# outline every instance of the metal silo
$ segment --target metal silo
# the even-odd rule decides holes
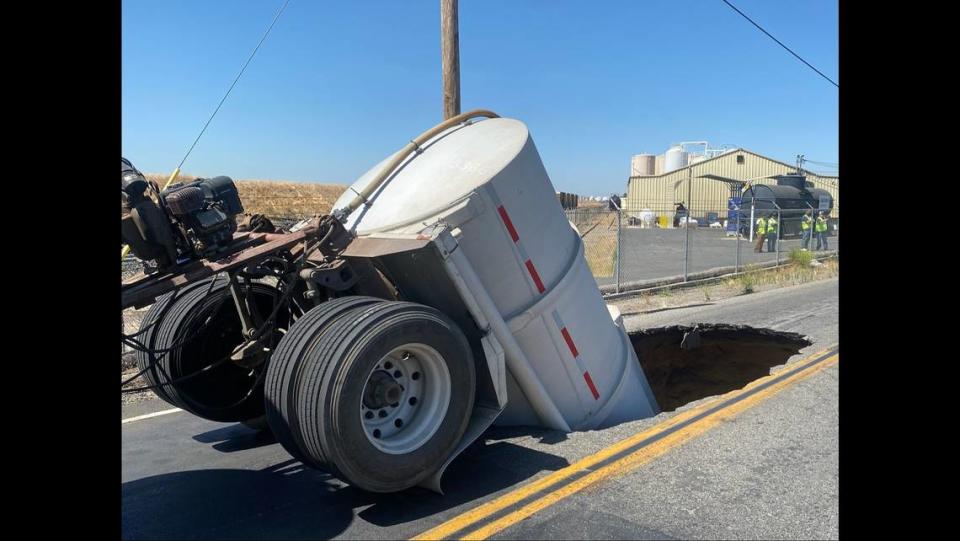
[[[631,166],[631,176],[653,176],[655,172],[656,155],[644,153],[632,157]]]
[[[663,173],[668,173],[684,167],[688,164],[688,154],[680,145],[674,145],[665,153]]]

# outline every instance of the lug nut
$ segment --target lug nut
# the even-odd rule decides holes
[[[417,401],[417,398],[415,397],[410,397],[408,401],[411,406],[416,405]]]
[[[418,380],[420,376],[420,374],[419,372],[415,372],[411,375],[411,379],[416,380]]]
[[[392,363],[388,361],[384,363],[384,368],[389,370],[390,369],[393,367]]]
[[[399,428],[403,426],[403,422],[402,419],[398,419],[400,418],[396,419],[394,423],[397,428]]]
[[[375,429],[373,432],[373,437],[379,439],[381,435],[381,431],[379,429]]]
[[[398,370],[397,370],[393,372],[393,374],[394,378],[398,378],[402,377],[402,373]]]
[[[365,414],[364,413],[366,419],[372,419],[374,418],[374,414],[373,412],[368,410]]]
[[[387,416],[387,412],[384,410],[380,410],[379,413],[379,417],[382,418],[386,417]]]

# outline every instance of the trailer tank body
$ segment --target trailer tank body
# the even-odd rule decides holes
[[[507,357],[507,406],[496,423],[538,425],[557,429],[586,430],[655,415],[659,409],[615,308],[606,306],[584,258],[580,234],[566,218],[526,125],[516,119],[495,118],[449,128],[424,144],[395,170],[368,200],[345,220],[345,226],[360,237],[370,234],[413,235],[440,221],[457,233],[458,250],[466,257],[546,392],[568,426],[536,418],[529,398],[509,367],[518,360]],[[391,160],[390,156],[358,179],[333,206],[341,209]]]

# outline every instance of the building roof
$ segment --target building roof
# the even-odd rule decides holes
[[[787,164],[741,147],[737,148],[707,159],[664,173],[657,175],[640,175],[630,176],[629,180],[637,178],[651,179],[661,177],[685,170],[695,166],[699,166],[737,152],[743,152],[796,170],[796,166]],[[813,176],[823,179],[839,179],[839,176],[822,175],[802,168],[800,170],[804,175]],[[729,181],[717,178],[713,180],[718,180]],[[707,175],[703,178],[710,178]]]

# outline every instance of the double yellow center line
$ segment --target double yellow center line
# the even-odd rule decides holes
[[[517,489],[455,517],[413,538],[415,540],[431,540],[455,537],[461,539],[485,539],[575,493],[604,479],[630,471],[706,432],[715,426],[758,404],[789,386],[839,362],[838,348],[834,346],[809,357],[778,373],[758,379],[744,387],[682,413],[527,485]]]

